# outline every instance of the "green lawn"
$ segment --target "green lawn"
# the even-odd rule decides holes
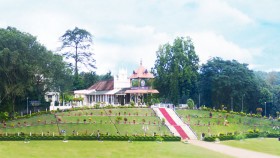
[[[234,140],[230,141],[226,141],[220,142],[223,144],[235,147],[251,150],[266,153],[280,156],[280,141],[277,140],[279,139],[273,138],[266,138],[264,139],[258,138],[256,139],[248,139],[241,141]]]
[[[154,132],[158,134],[164,134],[171,135],[169,129],[165,126],[161,126],[161,120],[157,117],[152,109],[148,108],[119,108],[115,109],[90,109],[73,111],[65,112],[60,112],[53,114],[42,115],[33,117],[26,119],[19,119],[6,122],[7,127],[5,128],[0,123],[0,135],[21,133],[30,134],[58,135],[61,130],[66,130],[68,136],[77,133],[80,135],[89,135],[95,133],[99,130],[102,134],[119,135],[131,135],[135,134],[144,135],[143,124],[144,123],[145,128],[149,127],[146,131],[146,135],[153,135]],[[119,123],[115,122],[117,117],[122,117]],[[125,123],[125,117],[127,120]]]
[[[198,110],[178,109],[180,110],[176,110],[176,111],[181,118],[185,123],[190,124],[190,126],[197,134],[200,137],[201,133],[205,133],[211,135],[217,135],[221,133],[225,134],[230,132],[233,133],[237,131],[238,132],[247,132],[248,130],[252,130],[257,129],[261,131],[278,132],[272,129],[273,126],[280,126],[280,122],[275,120],[271,120],[260,118],[255,118],[237,115],[226,113],[212,112],[212,118],[209,117],[209,111]],[[226,120],[229,122],[225,127],[224,122]]]
[[[94,141],[70,141],[67,143],[60,141],[32,141],[26,145],[23,141],[5,141],[0,143],[0,153],[1,157],[18,158],[42,158],[40,157],[49,158],[86,158],[93,157],[97,158],[106,157],[123,158],[121,157],[132,158],[141,158],[145,157],[158,158],[183,158],[187,157],[200,158],[210,157],[221,158],[226,158],[230,156],[225,155],[202,148],[188,144],[184,144],[180,142],[165,142],[161,143],[153,142],[135,142],[131,143],[125,142],[114,142],[106,141],[102,142]]]

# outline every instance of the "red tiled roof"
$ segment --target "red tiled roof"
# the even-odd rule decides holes
[[[141,65],[140,66],[137,70],[133,71],[133,73],[130,77],[130,79],[139,78],[154,78],[153,73],[152,75],[149,71],[148,73],[148,70]]]
[[[95,89],[96,91],[100,91],[113,90],[114,88],[114,80],[106,80],[104,81],[100,81],[96,83],[90,87],[89,86],[88,90],[92,90]]]

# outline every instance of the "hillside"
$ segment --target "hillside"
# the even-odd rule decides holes
[[[210,111],[198,110],[180,109],[175,111],[177,112],[177,113],[185,123],[190,125],[190,126],[197,134],[200,137],[203,132],[207,135],[214,135],[232,133],[241,133],[239,132],[245,133],[249,131],[249,130],[254,131],[260,131],[260,132],[264,131],[276,133],[274,132],[280,132],[280,122],[276,120],[253,117],[247,116],[241,116],[241,115],[222,112],[211,112],[212,116],[211,118],[210,115]],[[278,129],[275,127],[279,127]]]
[[[148,108],[116,108],[112,109],[79,109],[62,112],[43,114],[37,116],[33,116],[29,118],[23,118],[5,122],[0,124],[0,135],[18,134],[23,133],[28,135],[32,134],[41,135],[58,135],[65,130],[67,135],[90,135],[95,134],[99,131],[102,135],[148,135],[152,136],[154,133],[162,135],[171,135],[169,129],[164,125],[162,125],[161,120],[157,117],[152,109]],[[207,135],[214,135],[232,133],[245,133],[249,131],[267,131],[273,133],[280,132],[280,129],[275,129],[275,127],[280,127],[280,122],[276,120],[252,117],[220,112],[211,112],[212,118],[209,111],[200,110],[178,109],[176,112],[186,124],[189,124],[191,128],[195,131],[199,138],[203,132]]]
[[[44,135],[59,135],[61,131],[66,131],[66,135],[90,135],[95,134],[99,131],[101,134],[108,135],[153,135],[154,133],[158,134],[167,135],[171,135],[167,127],[161,124],[161,120],[155,115],[152,109],[146,108],[120,108],[116,109],[83,109],[79,110],[53,113],[49,114],[45,114],[28,118],[18,119],[5,122],[6,126],[2,122],[0,130],[0,134],[4,135],[6,134],[16,134],[18,133]]]

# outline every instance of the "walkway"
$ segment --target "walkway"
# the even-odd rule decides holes
[[[279,156],[272,155],[258,152],[248,150],[239,148],[235,148],[235,147],[228,146],[221,144],[210,142],[201,141],[197,140],[190,140],[189,142],[194,145],[209,149],[210,150],[218,152],[231,156],[238,158],[280,158]]]
[[[189,139],[189,138],[188,136],[182,128],[182,127],[176,124],[176,123],[168,113],[165,108],[159,108],[160,112],[162,113],[165,118],[169,123],[171,125],[175,128],[183,140],[184,139]]]

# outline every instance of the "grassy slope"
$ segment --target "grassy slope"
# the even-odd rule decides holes
[[[18,157],[25,158],[42,158],[40,157],[49,158],[64,158],[69,157],[73,158],[88,157],[112,157],[116,158],[120,157],[135,158],[142,157],[165,158],[171,158],[169,157],[178,158],[189,157],[200,158],[211,157],[220,158],[224,158],[228,157],[228,156],[188,144],[184,144],[180,142],[166,142],[162,143],[150,142],[135,142],[131,143],[125,142],[113,142],[81,141],[69,141],[68,143],[64,143],[61,141],[32,141],[28,144],[24,144],[23,142],[15,141],[17,142],[10,141],[8,142],[0,142],[0,153],[1,157],[5,157],[14,158]]]
[[[91,109],[57,113],[57,117],[60,118],[62,123],[57,126],[55,116],[53,115],[47,115],[37,116],[27,119],[16,120],[7,122],[7,128],[1,128],[4,126],[0,125],[0,134],[24,132],[25,133],[35,133],[39,134],[43,133],[52,135],[52,133],[58,134],[59,130],[63,129],[67,131],[67,134],[72,135],[74,130],[80,134],[89,134],[96,133],[98,129],[102,133],[108,133],[112,135],[121,134],[119,135],[132,134],[144,134],[143,125],[143,119],[145,119],[145,123],[144,127],[148,126],[147,134],[151,135],[155,132],[159,134],[170,134],[169,130],[164,126],[159,126],[160,120],[154,113],[152,109],[146,108],[122,108],[118,109]],[[191,125],[191,126],[199,137],[203,133],[215,135],[221,133],[236,132],[234,131],[242,132],[246,132],[249,130],[259,129],[261,131],[266,131],[275,132],[272,128],[273,125],[280,126],[280,122],[274,121],[270,121],[267,119],[263,119],[247,117],[242,117],[238,115],[234,115],[222,113],[212,112],[214,117],[209,118],[209,111],[193,110],[177,110],[177,112],[185,122]],[[119,124],[116,124],[115,121],[119,115],[122,119]],[[229,121],[229,125],[225,127],[223,123],[226,118]],[[127,123],[124,122],[124,118],[127,118]],[[12,124],[16,128],[10,128]],[[136,124],[132,123],[135,119]],[[84,124],[84,119],[86,120],[86,124]],[[190,121],[188,118],[190,115]],[[209,122],[211,126],[208,126]],[[118,129],[119,133],[116,133]],[[199,125],[197,125],[199,121]]]
[[[32,117],[27,119],[23,119],[15,120],[7,122],[7,128],[1,128],[4,126],[0,125],[0,134],[11,133],[15,133],[22,132],[27,134],[34,133],[39,134],[43,133],[49,135],[56,134],[57,136],[60,130],[66,130],[68,135],[72,135],[73,131],[78,132],[79,135],[89,135],[93,133],[96,134],[98,130],[104,134],[108,133],[111,135],[126,135],[139,134],[144,135],[143,125],[146,128],[148,125],[148,130],[146,130],[146,134],[151,135],[155,132],[162,134],[171,134],[166,126],[160,126],[157,124],[161,122],[158,117],[156,117],[152,109],[144,108],[122,108],[120,109],[96,109],[80,110],[68,112],[64,112],[56,113],[56,116],[62,121],[57,126],[56,122],[55,115],[51,114]],[[119,115],[122,119],[119,124],[115,122]],[[127,122],[124,122],[124,118],[127,118]],[[145,126],[143,123],[143,118],[145,121]],[[135,120],[135,124],[132,122]]]
[[[178,115],[182,118],[185,123],[190,124],[191,127],[197,134],[199,136],[203,133],[209,134],[216,135],[220,133],[224,133],[225,134],[229,132],[233,132],[232,133],[236,131],[241,132],[246,132],[249,130],[259,129],[261,131],[265,131],[276,132],[271,128],[274,126],[280,126],[280,122],[276,121],[272,121],[267,119],[254,118],[248,117],[243,117],[239,115],[235,115],[229,114],[224,113],[212,112],[212,118],[209,118],[209,111],[195,110],[187,110],[183,109],[185,110],[177,110]],[[226,126],[224,124],[224,120],[226,120],[230,123]],[[189,119],[188,115],[189,117],[190,115],[190,121]],[[225,116],[228,115],[227,117]],[[199,121],[199,126],[198,124]]]
[[[251,150],[255,151],[262,152],[270,154],[272,154],[280,156],[280,142],[275,138],[269,138],[263,139],[257,138],[259,139],[247,139],[243,141],[237,141],[235,140],[222,142],[222,144],[223,144],[235,147]]]

